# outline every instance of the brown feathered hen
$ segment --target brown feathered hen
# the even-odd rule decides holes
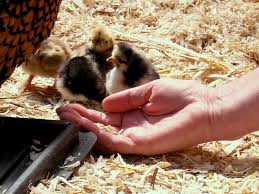
[[[39,48],[41,42],[45,39],[49,37],[55,23],[61,2],[61,0],[33,0],[27,1],[23,0],[19,1],[13,0],[7,0],[5,1],[0,1],[0,86],[9,78],[17,66],[28,60],[31,55]]]

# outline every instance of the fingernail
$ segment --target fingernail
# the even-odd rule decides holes
[[[68,112],[62,112],[59,114],[59,118],[62,120],[67,120],[74,124],[74,125],[78,127],[80,122],[80,118],[79,118],[72,114]]]
[[[62,114],[64,112],[69,112],[67,108],[65,107],[60,107],[56,109],[56,113],[58,114]]]
[[[61,118],[65,119],[69,117],[72,117],[75,116],[70,113],[65,111],[60,111],[58,116]]]
[[[61,112],[59,108],[58,109],[57,107],[56,112],[59,116],[60,112]]]
[[[61,114],[62,110],[62,107],[60,107],[56,109],[56,113],[59,114]]]
[[[65,120],[65,115],[61,113],[58,113],[58,115],[61,120]]]

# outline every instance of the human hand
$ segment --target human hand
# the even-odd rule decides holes
[[[148,83],[144,85],[117,93],[106,98],[103,102],[103,108],[108,113],[103,113],[93,110],[87,109],[79,104],[71,104],[58,109],[57,112],[61,119],[69,120],[80,128],[94,132],[97,136],[98,142],[104,150],[111,152],[117,152],[131,154],[154,155],[178,150],[201,143],[206,142],[211,140],[211,123],[210,116],[213,105],[212,101],[217,98],[217,94],[214,89],[210,89],[194,81],[190,81],[167,79],[160,79]],[[111,125],[113,131],[117,133],[123,129],[122,134],[113,134],[106,131],[101,127],[94,123],[101,123],[105,125]]]

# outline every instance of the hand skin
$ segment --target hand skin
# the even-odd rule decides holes
[[[86,129],[93,132],[97,135],[98,142],[104,151],[111,152],[116,152],[128,154],[155,155],[183,149],[201,143],[217,140],[229,140],[242,136],[259,128],[259,119],[256,118],[259,113],[259,82],[253,81],[258,79],[259,75],[259,70],[257,69],[244,77],[224,86],[216,89],[207,87],[194,81],[186,80],[160,79],[141,86],[120,92],[107,97],[103,102],[103,107],[106,113],[102,113],[97,111],[88,109],[78,104],[71,104],[58,109],[57,112],[60,118],[71,122],[82,129]],[[100,123],[113,126],[113,131],[119,132],[122,128],[124,132],[118,135],[107,132],[101,127],[99,127],[94,123]]]

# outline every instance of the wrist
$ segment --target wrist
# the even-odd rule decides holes
[[[207,117],[206,115],[207,121],[208,130],[207,133],[207,141],[213,141],[218,140],[220,139],[222,135],[220,130],[218,130],[219,126],[219,123],[221,123],[222,117],[222,107],[224,107],[223,102],[223,100],[221,94],[221,90],[218,88],[207,88],[205,96],[205,100],[207,104],[207,112],[206,110]]]
[[[254,111],[251,103],[251,99],[247,98],[246,93],[240,92],[240,90],[235,90],[230,84],[225,86],[214,89],[210,99],[211,101],[209,108],[209,115],[211,134],[211,140],[233,140],[241,137],[255,130],[257,125],[255,117],[256,113],[253,114]]]

